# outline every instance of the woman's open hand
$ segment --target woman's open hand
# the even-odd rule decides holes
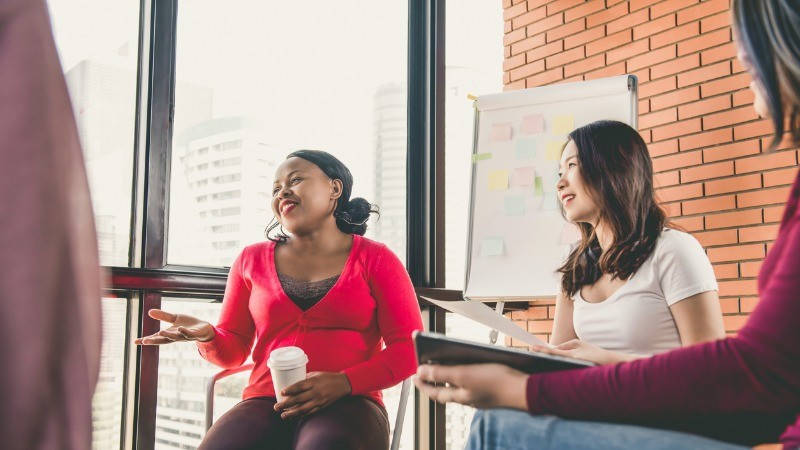
[[[455,402],[478,408],[513,408],[527,411],[526,389],[528,376],[521,372],[501,364],[473,364],[457,366],[422,365],[418,368],[414,383],[428,397],[440,403]]]
[[[138,345],[159,345],[182,341],[209,341],[215,337],[215,332],[213,326],[207,322],[198,319],[191,316],[171,313],[158,309],[151,309],[147,312],[151,318],[170,323],[170,327],[151,335],[136,339],[135,342]]]
[[[546,353],[559,356],[563,356],[593,362],[600,365],[611,364],[637,359],[637,355],[629,355],[608,350],[602,348],[578,339],[573,339],[551,348],[540,346],[531,346],[530,350],[542,353]]]
[[[283,389],[282,394],[283,400],[275,405],[274,409],[281,413],[281,418],[286,419],[312,414],[351,393],[351,388],[349,380],[345,374],[330,372],[310,372],[305,380],[296,383]]]

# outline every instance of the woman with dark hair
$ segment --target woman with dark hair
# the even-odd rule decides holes
[[[690,234],[668,227],[666,215],[657,204],[653,187],[652,164],[645,142],[635,130],[626,124],[614,121],[598,121],[574,130],[570,135],[561,157],[558,189],[563,216],[579,226],[582,238],[559,270],[562,274],[562,294],[557,296],[554,325],[550,343],[557,346],[552,352],[604,364],[631,360],[680,347],[723,338],[724,331],[715,275],[702,247]]]
[[[440,402],[454,401],[486,409],[509,408],[504,410],[478,411],[473,422],[468,448],[647,449],[676,448],[739,449],[759,443],[781,441],[786,449],[800,449],[800,252],[800,178],[798,174],[788,200],[779,233],[759,273],[759,303],[738,335],[629,362],[586,369],[529,375],[495,364],[450,367],[427,365],[419,367],[417,385],[428,396]],[[740,59],[753,77],[754,106],[760,115],[771,117],[775,130],[772,149],[784,138],[785,124],[788,120],[791,142],[800,145],[800,2],[793,0],[732,0],[733,23]]]
[[[267,229],[268,241],[246,247],[231,266],[220,318],[216,326],[189,316],[152,309],[149,316],[172,324],[169,328],[136,341],[143,345],[158,345],[181,341],[196,341],[202,357],[223,368],[239,367],[251,353],[255,365],[241,401],[212,425],[200,449],[257,449],[264,448],[375,449],[388,448],[389,425],[380,390],[393,386],[414,372],[415,362],[411,333],[422,328],[421,317],[412,284],[400,260],[384,245],[364,238],[368,218],[375,210],[364,198],[350,198],[353,181],[349,170],[335,157],[323,151],[301,150],[291,154],[276,170],[271,206],[276,220]],[[308,378],[282,390],[283,401],[277,402],[267,358],[272,350],[288,346],[300,347],[308,357]]]

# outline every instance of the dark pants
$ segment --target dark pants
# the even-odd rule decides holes
[[[301,450],[329,449],[334,450],[380,450],[389,448],[389,429],[388,416],[384,408],[370,400],[359,396],[348,396],[311,415],[297,419],[283,420],[278,413],[274,411],[275,399],[268,397],[251,398],[240,402],[216,421],[206,435],[198,450],[292,449]]]

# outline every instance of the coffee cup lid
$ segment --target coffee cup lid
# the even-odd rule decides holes
[[[270,354],[267,364],[271,369],[292,369],[307,364],[308,358],[304,351],[301,348],[293,346],[288,346],[273,350]]]

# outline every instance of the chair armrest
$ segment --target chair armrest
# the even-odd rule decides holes
[[[215,374],[208,380],[206,388],[205,417],[205,427],[206,431],[210,428],[213,423],[214,391],[216,383],[220,380],[231,375],[251,370],[253,369],[254,365],[253,363],[248,363],[236,368],[223,370]]]

